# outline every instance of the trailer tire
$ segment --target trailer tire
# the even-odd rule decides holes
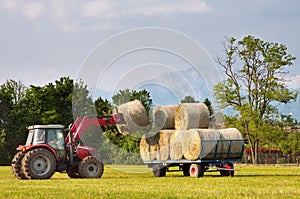
[[[221,167],[227,169],[231,169],[229,170],[220,170],[220,175],[223,176],[227,176],[234,177],[234,170],[231,170],[235,168],[234,167],[232,163],[225,163],[227,164],[222,164]]]
[[[24,153],[20,151],[17,153],[16,153],[11,162],[12,170],[13,174],[19,179],[26,179],[26,178],[22,170],[22,166],[21,162],[24,157]]]
[[[22,170],[24,174],[27,179],[47,179],[51,178],[54,173],[56,169],[56,160],[53,154],[46,149],[42,148],[36,148],[26,153],[23,159],[22,160]]]
[[[104,170],[104,166],[102,162],[97,159],[96,157],[92,156],[88,156],[81,161],[79,165],[79,176],[83,178],[100,178],[102,175]]]
[[[189,169],[189,173],[191,177],[203,177],[204,175],[204,165],[200,164],[191,164],[190,168]]]
[[[154,177],[162,177],[166,176],[166,167],[162,166],[164,165],[158,164],[154,164],[152,168],[152,170]]]
[[[189,170],[190,168],[190,164],[183,164],[182,167],[183,175],[186,176],[190,176]]]
[[[71,178],[80,178],[81,176],[79,174],[79,170],[78,165],[74,166],[68,166],[67,171],[66,169],[67,175]]]

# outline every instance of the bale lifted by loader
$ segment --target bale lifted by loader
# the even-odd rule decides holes
[[[125,122],[121,113],[117,113],[106,116],[77,118],[72,126],[70,127],[68,135],[64,138],[64,131],[65,129],[63,125],[36,125],[28,127],[29,132],[26,143],[25,145],[21,145],[16,149],[19,151],[14,157],[12,161],[12,169],[15,176],[19,179],[49,179],[56,172],[66,171],[70,178],[99,178],[102,176],[104,168],[102,163],[95,155],[95,148],[81,144],[79,141],[84,132],[93,126],[106,126],[118,124]]]

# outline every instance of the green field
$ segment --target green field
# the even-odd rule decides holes
[[[289,167],[281,166],[249,166],[237,165],[236,170],[235,177],[220,177],[219,173],[205,173],[204,178],[199,178],[183,177],[182,172],[175,172],[167,173],[167,177],[156,178],[152,176],[151,170],[144,166],[106,166],[102,178],[98,179],[69,179],[67,175],[63,173],[57,173],[49,180],[17,180],[13,175],[9,167],[0,167],[0,198],[97,198],[300,198],[300,167],[294,166]]]

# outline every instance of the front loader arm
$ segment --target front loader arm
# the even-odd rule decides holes
[[[90,117],[86,116],[82,118],[77,118],[72,126],[71,126],[69,134],[70,135],[65,138],[66,143],[74,143],[79,140],[83,133],[91,127],[94,126],[108,126],[117,124],[122,123],[124,122],[123,115],[119,113],[115,114],[112,114],[108,116],[106,116]],[[70,139],[71,137],[71,141]]]

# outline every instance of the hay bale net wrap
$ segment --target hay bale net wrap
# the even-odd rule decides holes
[[[123,116],[125,124],[118,124],[116,125],[120,133],[125,134],[132,134],[139,131],[142,131],[148,127],[150,122],[148,115],[144,107],[139,100],[134,100],[121,105],[116,107],[113,109],[113,113],[121,113]]]
[[[232,159],[237,158],[241,158],[242,154],[241,153],[243,149],[244,141],[242,134],[235,128],[229,128],[225,129],[219,129],[222,142],[223,150],[224,154],[223,157],[226,158]],[[228,150],[230,145],[230,152],[229,156],[227,156]]]
[[[185,134],[187,130],[177,130],[173,132],[170,137],[170,156],[171,160],[179,160],[183,158],[183,154],[182,147],[184,135]]]
[[[175,114],[175,129],[178,130],[186,130],[196,128],[208,128],[210,123],[210,114],[207,106],[203,103],[183,103],[178,106],[178,107]]]
[[[200,158],[203,159],[212,159],[219,158],[215,156],[215,154],[217,145],[217,141],[220,140],[220,132],[216,130],[212,129],[191,129],[186,132],[186,133],[183,138],[182,145],[183,155],[185,159],[191,160],[195,160]],[[218,147],[218,149],[217,154],[222,149]]]
[[[174,129],[175,127],[175,115],[178,105],[167,105],[165,106],[158,106],[155,111],[154,114],[154,127],[156,130],[167,129]]]
[[[170,138],[173,133],[174,135],[175,130],[162,130],[158,133],[160,134],[159,143],[159,147],[160,159],[161,161],[165,161],[169,159],[170,159]]]

